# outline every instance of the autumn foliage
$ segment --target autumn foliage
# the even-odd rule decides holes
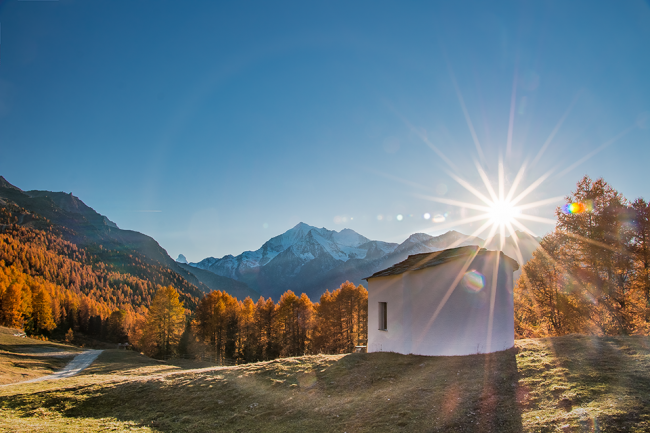
[[[585,203],[581,212],[571,213],[558,208],[556,212],[558,220],[555,231],[545,236],[530,261],[526,263],[515,288],[515,320],[516,332],[519,337],[537,337],[581,333],[601,335],[638,334],[647,335],[650,329],[650,205],[641,199],[630,202],[602,179],[593,180],[586,176],[577,184],[576,190],[566,198],[568,203]]]
[[[158,288],[171,285],[184,288],[190,284],[164,266],[149,263],[136,254],[103,250],[102,246],[97,246],[98,253],[93,253],[64,239],[58,229],[36,215],[31,215],[31,221],[39,223],[26,226],[18,225],[19,220],[16,214],[24,215],[26,211],[14,205],[6,204],[0,211],[0,325],[22,328],[29,334],[48,335],[52,332],[57,332],[62,336],[70,329],[98,339],[117,342],[125,342],[139,332],[137,325],[142,322]],[[182,300],[192,308],[198,300],[184,293]]]
[[[182,334],[184,326],[186,313],[182,303],[179,299],[179,293],[171,286],[159,288],[150,307],[145,320],[141,327],[142,332],[140,338],[136,342],[149,354],[161,357],[166,357],[172,355],[176,350]]]
[[[214,291],[204,297],[199,303],[192,325],[195,340],[194,351],[208,351],[220,359],[228,359],[249,362],[314,353],[343,353],[353,351],[356,345],[365,344],[367,339],[367,290],[362,286],[346,282],[333,292],[326,291],[321,297],[319,303],[313,303],[306,294],[298,296],[291,291],[285,292],[275,304],[272,299],[260,297],[255,303],[250,297],[240,301],[224,292]]]
[[[135,253],[104,249],[101,245],[84,248],[64,239],[58,228],[37,215],[31,215],[29,226],[18,224],[27,211],[7,203],[0,211],[0,324],[25,329],[29,334],[50,336],[51,332],[71,341],[79,334],[114,343],[128,342],[152,356],[164,357],[207,353],[218,359],[228,359],[246,362],[313,353],[340,353],[352,351],[355,345],[366,343],[367,292],[364,287],[347,282],[333,292],[327,291],[315,305],[305,294],[299,296],[288,290],[276,303],[270,298],[238,300],[223,291],[213,291],[199,300],[187,294],[196,288],[166,267],[153,264]]]

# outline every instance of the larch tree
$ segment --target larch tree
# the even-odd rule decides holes
[[[33,299],[32,314],[33,332],[38,333],[49,332],[57,326],[53,319],[51,304],[52,303],[51,298],[47,290],[43,287],[39,285]]]
[[[25,285],[23,281],[13,281],[5,291],[2,298],[2,320],[4,325],[9,327],[22,328],[25,323],[25,319],[32,315],[32,307],[31,290]]]
[[[585,332],[590,312],[589,303],[585,297],[581,285],[562,264],[566,262],[563,256],[564,243],[566,237],[555,234],[549,234],[543,238],[538,249],[533,253],[533,257],[524,266],[515,291],[515,312],[517,332],[520,337],[541,337],[549,335],[565,335],[571,333]]]
[[[109,340],[115,343],[122,343],[128,341],[127,320],[127,312],[123,309],[112,312],[108,318],[108,323],[107,328],[108,334],[107,336]]]
[[[279,356],[280,352],[280,346],[278,342],[277,309],[271,298],[265,300],[261,296],[256,305],[255,316],[254,320],[257,334],[259,337],[259,347],[258,358],[264,360],[273,359]]]
[[[632,241],[630,247],[630,251],[634,256],[636,265],[635,274],[632,283],[642,299],[639,313],[643,316],[645,323],[650,322],[650,204],[641,198],[636,200],[631,204],[635,212],[633,227],[634,232]],[[646,334],[650,331],[646,325]]]
[[[515,287],[515,316],[517,335],[521,337],[534,337],[548,335],[561,335],[574,332],[615,335],[619,334],[648,333],[650,329],[650,289],[648,271],[650,260],[647,241],[650,234],[647,203],[641,198],[630,204],[625,198],[602,179],[593,180],[586,176],[576,184],[576,190],[566,197],[566,202],[577,204],[578,212],[563,208],[556,209],[558,221],[555,231],[544,238],[530,261],[523,266],[522,274]]]
[[[236,299],[225,292],[219,291],[213,291],[201,299],[197,308],[196,315],[198,333],[203,340],[209,344],[218,359],[228,358],[230,359],[234,358],[237,346],[238,318],[239,310],[239,305]]]
[[[313,305],[304,292],[299,299],[292,291],[287,291],[281,297],[277,306],[277,318],[278,340],[281,345],[281,356],[296,356],[305,354],[308,349],[311,331],[313,310]]]
[[[314,351],[329,353],[344,353],[353,351],[356,345],[364,344],[367,340],[367,302],[368,292],[362,285],[356,286],[352,282],[347,281],[333,292],[326,291],[321,297],[319,304],[315,306],[316,318],[314,333]]]
[[[177,344],[184,329],[185,321],[185,310],[182,303],[179,299],[179,293],[171,286],[166,286],[158,289],[153,299],[146,318],[143,336],[143,346],[147,349],[149,353],[164,357],[172,354],[174,349]]]
[[[259,361],[256,357],[257,352],[257,348],[259,344],[259,339],[256,332],[255,323],[255,304],[251,298],[249,296],[240,302],[239,311],[240,311],[239,320],[238,345],[239,351],[239,357],[246,362]]]

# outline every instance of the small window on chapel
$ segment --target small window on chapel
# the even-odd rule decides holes
[[[385,302],[379,302],[379,330],[387,330],[387,303]]]

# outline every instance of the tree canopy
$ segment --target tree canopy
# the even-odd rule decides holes
[[[650,237],[649,206],[642,198],[631,203],[602,179],[593,180],[586,176],[578,182],[575,191],[566,197],[567,203],[579,203],[581,211],[573,213],[562,207],[556,210],[558,221],[555,231],[545,236],[531,259],[524,267],[515,289],[515,306],[516,328],[518,336],[525,337],[582,333],[614,335],[640,333],[647,334],[650,329],[650,290],[648,241]]]

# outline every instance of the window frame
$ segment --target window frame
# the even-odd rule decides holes
[[[378,317],[379,321],[378,324],[379,325],[378,330],[383,331],[388,331],[387,324],[388,326],[387,319],[387,302],[379,302],[378,305],[378,313],[379,311]]]

